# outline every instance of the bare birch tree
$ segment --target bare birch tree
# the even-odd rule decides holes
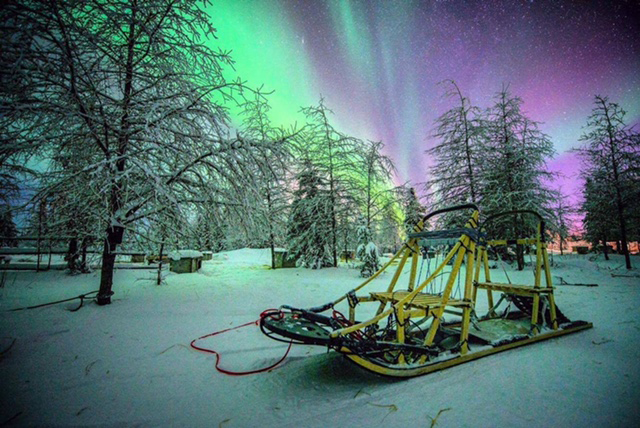
[[[131,230],[138,221],[160,215],[167,207],[204,203],[220,203],[232,197],[252,184],[245,175],[244,154],[252,149],[252,142],[228,136],[225,102],[238,96],[242,82],[226,80],[223,69],[234,65],[228,52],[209,47],[215,36],[215,30],[203,8],[207,4],[194,0],[183,0],[63,1],[27,0],[7,2],[0,12],[5,27],[2,32],[2,141],[12,142],[15,152],[14,157],[34,153],[43,163],[60,150],[78,154],[83,160],[49,181],[41,196],[55,193],[74,177],[90,176],[86,184],[99,202],[100,229],[104,238],[99,304],[108,304],[111,300],[115,256],[126,230]]]
[[[434,157],[435,162],[430,171],[431,178],[428,182],[428,186],[432,190],[434,198],[440,206],[448,206],[471,202],[478,203],[480,198],[480,191],[482,184],[480,167],[483,156],[481,110],[477,107],[472,105],[469,99],[463,95],[455,81],[449,80],[444,82],[448,87],[444,96],[455,101],[455,105],[436,120],[436,127],[434,135],[439,142],[426,153]]]
[[[540,213],[546,217],[552,202],[557,195],[544,184],[553,176],[546,168],[546,162],[554,153],[553,144],[548,137],[538,129],[538,124],[526,117],[521,108],[523,102],[521,98],[512,95],[506,86],[495,97],[495,104],[485,113],[484,149],[488,154],[483,161],[483,179],[484,183],[480,204],[487,216],[498,212],[529,209]],[[511,235],[516,236],[535,230],[533,220],[526,217],[515,216],[500,223],[496,223],[494,233],[501,235]],[[524,267],[523,247],[518,245],[516,251],[518,267],[521,271]]]
[[[640,160],[640,139],[637,132],[627,126],[624,119],[626,113],[618,104],[611,102],[607,97],[596,96],[594,101],[595,105],[587,121],[586,131],[579,140],[583,142],[583,147],[577,150],[584,162],[583,177],[592,179],[592,183],[601,187],[603,191],[611,195],[618,232],[621,245],[620,249],[625,256],[626,269],[632,269],[628,248],[628,219],[630,215],[629,209],[632,204],[632,196],[637,193],[636,187],[638,183]],[[587,205],[587,211],[593,211],[594,205]],[[596,224],[601,224],[601,220],[593,219]],[[610,216],[611,212],[607,212],[604,216]],[[596,217],[598,212],[592,212]]]

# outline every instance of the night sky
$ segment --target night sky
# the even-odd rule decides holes
[[[638,123],[640,116],[640,1],[400,1],[226,0],[214,2],[209,10],[218,32],[217,46],[232,50],[237,73],[252,85],[275,91],[271,99],[274,122],[279,124],[304,123],[298,108],[317,103],[321,95],[335,114],[334,123],[338,129],[359,138],[382,141],[398,169],[397,184],[408,180],[415,183],[427,181],[427,167],[430,162],[424,151],[435,143],[432,134],[435,119],[450,107],[449,101],[442,96],[445,88],[437,83],[453,78],[475,106],[490,107],[494,94],[508,83],[512,93],[523,98],[525,111],[532,120],[542,122],[541,128],[554,142],[558,155],[549,165],[550,170],[562,172],[568,177],[558,183],[566,194],[577,194],[578,161],[568,150],[576,146],[596,94],[608,96],[628,111],[628,123]]]

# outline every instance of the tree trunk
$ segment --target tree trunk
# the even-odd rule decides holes
[[[608,249],[606,237],[603,241],[603,249],[605,260],[609,261],[608,260],[610,259],[608,253]]]
[[[78,268],[77,264],[78,254],[78,241],[77,237],[70,238],[69,244],[68,251],[67,255],[68,267],[71,273],[74,273]]]
[[[276,269],[275,258],[275,251],[274,238],[273,234],[270,234],[270,242],[271,262],[271,267],[272,269]],[[284,259],[283,262],[284,264]]]
[[[81,250],[81,254],[80,269],[82,273],[88,273],[89,269],[87,265],[87,250],[89,238],[86,235],[82,240],[81,246],[82,246]]]
[[[520,271],[524,270],[525,263],[524,256],[524,249],[522,245],[517,243],[516,248],[516,255],[518,270]]]
[[[116,256],[115,252],[118,244],[122,242],[122,237],[124,230],[121,226],[114,226],[107,229],[107,237],[104,241],[101,272],[100,289],[97,298],[98,305],[106,305],[111,303],[111,297],[113,294],[112,288],[113,282],[113,275]]]
[[[333,195],[331,197],[331,215],[332,243],[331,245],[332,247],[333,267],[338,267],[337,256],[337,225],[335,209],[335,199]]]
[[[275,255],[275,242],[274,244],[275,239],[273,231],[273,227],[272,220],[274,216],[272,214],[273,209],[272,208],[271,192],[269,187],[267,186],[266,190],[267,206],[269,217],[268,223],[269,227],[269,245],[271,256],[271,269],[276,270]],[[284,265],[284,258],[283,263]]]
[[[161,243],[159,254],[159,264],[157,278],[157,285],[161,285],[162,279],[162,275],[161,275],[163,263],[163,262],[164,240],[164,238]]]
[[[524,270],[524,248],[522,244],[516,244],[516,253],[517,269],[520,271]],[[516,240],[520,237],[521,226],[518,215],[514,215],[514,219],[513,223],[514,231],[513,235]]]
[[[116,257],[115,252],[117,245],[122,243],[124,230],[122,226],[113,224],[113,220],[121,221],[116,216],[122,207],[122,182],[118,181],[125,169],[129,139],[129,112],[133,88],[134,56],[134,51],[136,39],[136,25],[137,3],[131,9],[129,31],[127,37],[127,57],[125,67],[122,113],[119,124],[115,165],[116,173],[112,176],[110,202],[110,225],[107,230],[107,238],[104,245],[100,287],[96,302],[100,305],[110,304],[111,300],[113,280],[113,271]]]

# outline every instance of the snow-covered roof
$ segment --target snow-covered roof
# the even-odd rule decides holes
[[[173,251],[168,254],[168,257],[172,260],[179,260],[185,258],[194,258],[203,257],[203,256],[202,252],[195,250],[181,250],[177,251]]]

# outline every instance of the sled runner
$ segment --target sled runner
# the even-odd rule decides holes
[[[261,317],[260,325],[263,333],[274,339],[289,342],[325,346],[344,354],[348,359],[370,371],[394,377],[412,377],[443,369],[506,350],[590,328],[593,324],[582,321],[570,321],[556,307],[545,237],[545,223],[537,212],[525,210],[507,212],[489,217],[480,225],[478,208],[471,203],[435,211],[426,215],[409,236],[402,248],[376,273],[352,291],[323,306],[305,309],[284,306]],[[492,282],[490,273],[488,250],[512,245],[528,246],[535,254],[533,285]],[[500,218],[526,214],[537,219],[537,229],[534,237],[519,237],[515,239],[487,239],[486,227]],[[429,219],[438,215],[456,211],[471,212],[464,227],[432,231],[422,230]],[[363,293],[365,287],[382,282],[380,276],[385,271],[393,272],[386,288]],[[349,309],[347,317],[336,309],[340,305]],[[479,317],[476,312],[482,308],[484,313]]]

